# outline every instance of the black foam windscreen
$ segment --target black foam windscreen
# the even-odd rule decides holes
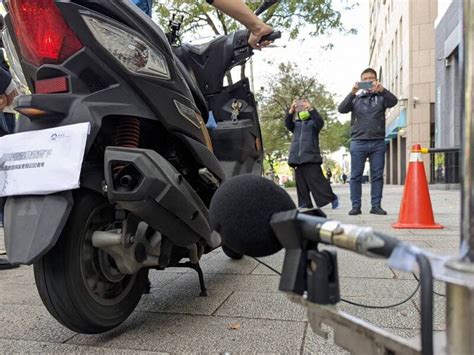
[[[275,213],[291,210],[296,208],[295,204],[285,190],[279,187],[271,181],[254,175],[241,175],[227,180],[216,192],[211,202],[210,211],[210,220],[212,228],[220,233],[225,246],[240,254],[256,257],[268,256],[282,249],[281,245],[272,230],[269,223],[272,216]]]

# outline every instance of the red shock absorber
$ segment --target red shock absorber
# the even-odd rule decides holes
[[[138,118],[130,117],[122,117],[119,121],[117,128],[116,135],[116,140],[115,144],[120,147],[135,148],[139,148],[140,136],[140,121]]]

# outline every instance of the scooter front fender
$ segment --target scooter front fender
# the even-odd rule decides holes
[[[67,191],[49,195],[33,196],[16,196],[8,198],[5,206],[4,219],[5,244],[9,262],[13,264],[20,264],[31,265],[49,251],[56,243],[66,223],[73,205],[72,191]]]

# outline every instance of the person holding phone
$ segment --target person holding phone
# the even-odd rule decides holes
[[[295,174],[299,208],[312,208],[313,206],[310,195],[311,192],[318,208],[331,203],[334,210],[339,207],[339,201],[337,195],[334,194],[329,182],[325,177],[321,168],[322,162],[322,157],[320,153],[319,140],[319,134],[324,126],[324,120],[318,112],[306,98],[299,100],[294,100],[288,112],[285,122],[287,129],[293,133],[293,137],[290,150],[288,164],[295,169]]]
[[[355,83],[351,91],[338,107],[338,111],[343,114],[351,112],[351,142],[350,146],[351,164],[350,188],[352,208],[348,215],[361,215],[362,177],[366,160],[369,158],[371,183],[371,214],[386,215],[386,211],[381,206],[383,187],[383,175],[385,164],[385,154],[386,150],[385,139],[385,110],[395,106],[398,101],[397,97],[385,88],[378,80],[376,70],[367,67],[361,74],[361,81]]]

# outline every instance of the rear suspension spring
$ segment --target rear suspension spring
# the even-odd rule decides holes
[[[119,121],[116,132],[116,146],[130,148],[138,148],[140,141],[140,121],[138,118],[130,117],[122,117]]]

